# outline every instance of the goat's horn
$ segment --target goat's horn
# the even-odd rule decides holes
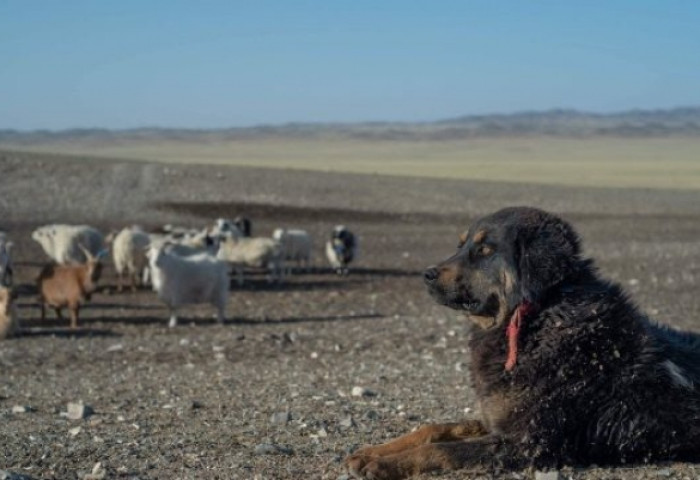
[[[86,258],[87,261],[90,261],[95,259],[95,258],[90,251],[85,248],[81,243],[78,243],[78,246],[84,254]]]

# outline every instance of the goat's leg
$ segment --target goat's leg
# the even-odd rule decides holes
[[[77,304],[73,304],[70,308],[70,312],[71,328],[76,330],[78,321],[79,313],[79,305]]]
[[[174,307],[170,307],[170,317],[169,322],[168,324],[169,328],[173,328],[177,326],[177,321],[176,310]]]

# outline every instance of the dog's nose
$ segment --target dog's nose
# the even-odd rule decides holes
[[[434,283],[437,279],[439,275],[439,271],[434,267],[430,267],[424,271],[423,277],[425,283],[430,284]]]

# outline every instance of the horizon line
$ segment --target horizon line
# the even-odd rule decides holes
[[[679,105],[681,106],[650,108],[633,108],[606,112],[563,107],[555,107],[544,109],[517,110],[509,112],[476,113],[431,120],[373,120],[351,121],[290,121],[275,123],[257,123],[239,126],[207,127],[183,126],[170,126],[144,125],[135,127],[115,128],[96,126],[87,127],[82,126],[53,129],[42,128],[30,129],[0,128],[0,133],[13,133],[24,134],[47,133],[55,134],[71,132],[85,132],[94,131],[123,133],[148,130],[171,131],[216,131],[249,130],[265,128],[314,127],[333,127],[375,125],[426,125],[445,124],[472,119],[503,117],[515,117],[527,115],[569,114],[585,116],[604,117],[610,117],[633,114],[660,113],[667,113],[688,110],[700,110],[700,105]]]

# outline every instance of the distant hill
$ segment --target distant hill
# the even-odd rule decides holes
[[[621,137],[638,137],[700,136],[700,107],[684,107],[661,110],[634,110],[616,113],[602,114],[560,109],[556,110],[485,115],[472,115],[431,122],[404,123],[400,122],[334,123],[296,123],[233,128],[207,129],[142,128],[119,130],[99,129],[95,128],[54,131],[43,130],[31,131],[0,130],[0,143],[14,145],[40,145],[44,143],[73,142],[104,144],[161,140],[205,143],[213,141],[278,138],[346,138],[375,141],[398,140],[432,141],[477,138],[542,136],[576,138],[608,136]]]

